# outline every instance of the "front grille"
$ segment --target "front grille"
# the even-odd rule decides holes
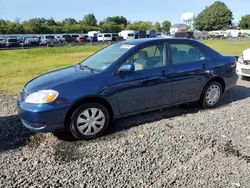
[[[250,69],[241,69],[242,74],[245,74],[250,75]]]

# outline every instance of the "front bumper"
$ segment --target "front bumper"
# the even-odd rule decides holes
[[[243,76],[250,77],[250,65],[248,65],[237,63],[237,67],[236,72],[237,74]]]
[[[38,105],[34,104],[28,104],[23,101],[23,102],[18,101],[17,106],[18,110],[18,114],[21,120],[23,125],[28,129],[32,131],[41,132],[53,132],[55,131],[64,129],[64,123],[66,115],[69,109],[69,107],[65,105],[56,106],[52,104],[42,104]]]

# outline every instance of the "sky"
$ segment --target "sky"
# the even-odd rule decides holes
[[[152,22],[168,20],[172,22],[172,24],[181,23],[181,17],[184,12],[192,12],[196,15],[202,11],[207,6],[211,5],[215,0],[156,0],[158,1],[150,0],[126,0],[122,1],[116,0],[99,0],[94,1],[80,0],[72,0],[68,1],[64,0],[0,0],[0,19],[2,19],[14,21],[18,19],[21,21],[36,17],[41,17],[48,18],[52,17],[57,21],[62,21],[64,18],[71,17],[77,20],[81,20],[85,14],[93,13],[98,21],[102,20],[106,17],[111,16],[124,16],[130,21],[152,21]],[[242,15],[250,14],[250,0],[221,0],[233,11],[234,21],[232,22],[238,23]]]

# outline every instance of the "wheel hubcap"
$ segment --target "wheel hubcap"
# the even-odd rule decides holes
[[[98,133],[102,129],[105,124],[105,116],[103,112],[100,109],[96,108],[90,108],[85,110],[78,116],[77,121],[77,127],[79,131],[81,134],[89,136],[90,135],[94,135]]]
[[[207,100],[208,104],[213,105],[217,103],[219,99],[221,94],[221,90],[219,86],[215,85],[212,85],[207,91],[206,98],[206,102]]]

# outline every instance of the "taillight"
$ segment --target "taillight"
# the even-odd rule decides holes
[[[237,65],[237,60],[235,60],[234,62],[234,66],[236,69]]]

